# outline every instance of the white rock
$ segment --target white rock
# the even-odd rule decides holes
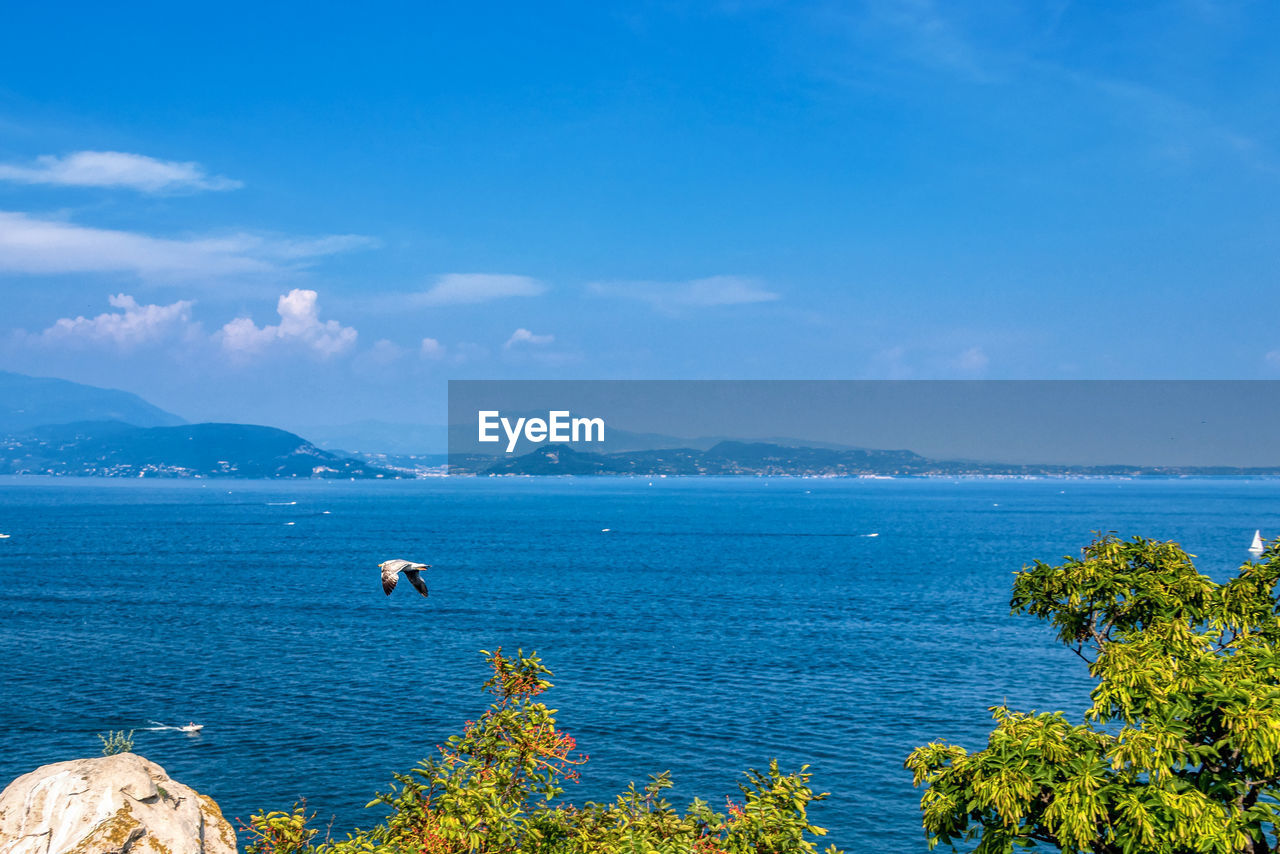
[[[170,778],[160,766],[134,753],[54,763],[17,778],[0,795],[0,854],[236,854],[236,836],[214,800]]]

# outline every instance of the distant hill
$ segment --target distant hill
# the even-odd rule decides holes
[[[988,463],[971,461],[930,459],[906,450],[851,450],[790,446],[757,442],[723,441],[708,449],[674,448],[616,453],[593,453],[577,451],[565,445],[541,446],[530,453],[503,458],[475,455],[449,455],[449,472],[488,475],[592,475],[685,476],[709,475],[855,477],[900,476],[1200,476],[1213,475],[1244,476],[1280,476],[1280,467],[1252,468],[1108,465],[1080,466]]]
[[[368,478],[400,476],[401,471],[322,450],[296,434],[267,426],[221,423],[190,424],[133,394],[56,379],[0,372],[0,473],[132,477],[241,477],[245,478],[324,477]]]
[[[745,442],[749,440],[725,436],[680,437],[664,434],[645,432],[635,432],[608,425],[605,430],[604,442],[592,442],[590,453],[605,454],[645,451],[667,450],[676,448],[705,451],[725,442]],[[501,441],[497,445],[478,442],[476,423],[451,424],[447,429],[448,452],[455,455],[495,456],[495,447],[499,456],[507,440],[499,430]],[[857,446],[789,437],[764,437],[748,441],[757,444],[766,444],[785,447],[848,451],[867,450]],[[539,446],[520,437],[513,452],[519,456],[536,451]],[[513,420],[520,417],[546,417],[546,412],[503,411],[503,415]],[[323,447],[358,447],[350,443],[337,442],[332,445],[320,441]],[[439,431],[445,428],[425,428]],[[396,452],[386,448],[386,452]]]
[[[925,473],[936,464],[910,451],[900,450],[836,450],[827,448],[789,447],[770,443],[722,441],[705,450],[694,448],[671,448],[599,454],[581,452],[562,445],[545,446],[528,454],[497,460],[492,457],[452,457],[450,463],[454,470],[469,470],[485,474],[606,474],[664,475],[819,474],[842,476]]]
[[[142,427],[176,426],[186,423],[182,418],[159,408],[128,392],[91,386],[60,379],[37,377],[0,371],[0,435],[15,433],[43,425],[93,421],[117,421]]]
[[[170,427],[137,427],[114,420],[41,426],[0,440],[0,473],[132,477],[231,477],[256,478],[307,477],[361,478],[394,477],[395,472],[323,451],[295,434],[274,428],[254,425],[207,423]]]

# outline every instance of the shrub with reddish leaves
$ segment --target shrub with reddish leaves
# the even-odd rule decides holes
[[[578,779],[578,767],[587,761],[571,736],[557,728],[552,709],[534,699],[551,687],[549,671],[536,655],[507,658],[500,650],[484,653],[493,672],[484,687],[496,697],[486,712],[438,750],[440,755],[397,777],[391,790],[368,804],[390,807],[389,818],[372,830],[355,832],[345,840],[314,845],[304,810],[257,814],[249,821],[247,854],[587,854],[611,852],[642,854],[787,854],[817,851],[814,840],[826,831],[808,822],[807,805],[826,796],[811,791],[807,769],[784,775],[773,761],[765,773],[750,771],[739,802],[728,801],[725,814],[714,811],[698,798],[682,813],[660,795],[672,785],[668,772],[656,776],[641,790],[632,785],[610,804],[556,804],[565,782]]]

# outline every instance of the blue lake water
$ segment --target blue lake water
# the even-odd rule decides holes
[[[654,772],[672,771],[678,805],[697,795],[722,806],[748,767],[811,765],[816,787],[833,793],[812,814],[850,852],[925,852],[915,791],[900,764],[912,747],[940,738],[980,748],[990,727],[988,705],[1081,713],[1090,685],[1082,665],[1041,623],[1007,613],[1012,573],[1028,562],[1077,553],[1097,529],[1176,540],[1197,556],[1200,570],[1220,581],[1239,567],[1254,529],[1280,531],[1280,480],[994,480],[604,479],[442,479],[408,482],[91,481],[0,478],[0,623],[0,784],[41,764],[99,753],[98,732],[136,728],[136,751],[162,764],[172,776],[215,798],[232,819],[262,808],[286,808],[301,797],[338,831],[378,820],[364,805],[399,770],[407,770],[485,708],[483,648],[536,649],[556,674],[548,702],[591,759],[565,798],[601,800]],[[375,564],[394,556],[431,562],[429,600],[402,584],[389,599],[380,591]],[[206,725],[198,736],[141,728],[191,720]]]

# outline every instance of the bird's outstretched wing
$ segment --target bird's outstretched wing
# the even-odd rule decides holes
[[[421,564],[401,559],[392,559],[380,564],[382,585],[385,594],[389,596],[397,584],[399,572],[404,572],[416,590],[424,596],[428,596],[427,587],[424,580],[420,577],[419,573],[428,569],[430,565]]]
[[[428,596],[428,587],[419,569],[408,569],[404,571],[406,577],[415,589],[424,597]],[[423,570],[427,567],[423,565]]]

